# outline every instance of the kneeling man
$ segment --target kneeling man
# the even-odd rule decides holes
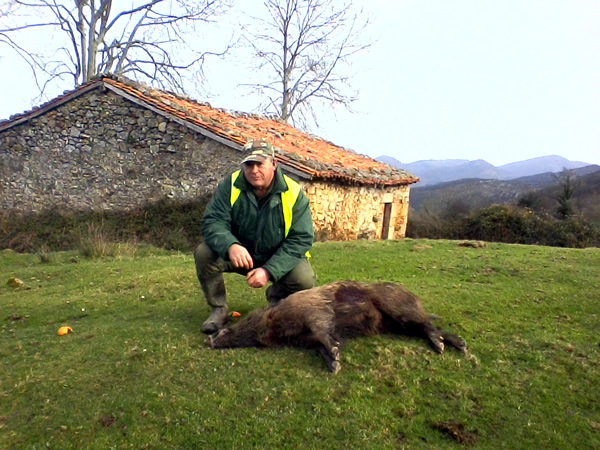
[[[223,272],[235,272],[246,276],[247,284],[253,288],[261,288],[272,282],[266,292],[268,303],[273,304],[295,292],[315,286],[315,275],[308,259],[308,252],[313,244],[314,232],[309,202],[299,184],[282,173],[277,164],[272,144],[261,140],[247,144],[249,152],[242,161],[241,169],[228,176],[218,185],[215,195],[207,206],[202,225],[204,242],[198,246],[194,254],[197,275],[207,302],[211,308],[211,313],[202,326],[202,333],[211,334],[222,328],[226,320],[228,311]]]

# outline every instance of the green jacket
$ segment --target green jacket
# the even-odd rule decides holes
[[[202,231],[205,243],[223,259],[228,261],[228,248],[234,244],[240,244],[248,250],[253,259],[255,268],[262,267],[268,271],[272,281],[277,281],[296,266],[310,249],[314,240],[314,230],[309,202],[302,189],[293,207],[291,227],[286,237],[281,196],[282,192],[287,191],[288,187],[281,171],[277,168],[272,189],[260,207],[251,185],[246,180],[242,171],[233,185],[242,192],[231,207],[231,175],[225,178],[218,186],[214,196],[207,206],[202,225]]]

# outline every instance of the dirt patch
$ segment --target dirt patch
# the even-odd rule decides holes
[[[486,247],[486,243],[483,241],[462,241],[457,243],[458,246],[468,247],[475,248],[482,248]]]
[[[477,431],[466,431],[464,424],[455,422],[437,422],[432,424],[433,428],[447,435],[457,442],[461,444],[469,445],[473,445],[477,443],[478,439],[478,435]]]
[[[415,244],[412,249],[415,250],[428,250],[433,248],[432,246],[424,244]]]
[[[104,427],[109,427],[113,425],[115,423],[116,419],[114,416],[110,415],[104,415],[100,420],[101,425]]]

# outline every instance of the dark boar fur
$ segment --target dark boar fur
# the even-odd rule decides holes
[[[392,283],[368,283],[349,281],[341,281],[295,293],[275,305],[254,311],[232,328],[223,328],[208,338],[210,348],[291,346],[317,348],[324,358],[331,372],[338,373],[341,368],[339,353],[341,340],[348,338],[386,333],[406,334],[426,337],[436,352],[443,353],[445,343],[462,352],[466,352],[466,343],[461,337],[441,330],[433,325],[419,298],[401,285]]]

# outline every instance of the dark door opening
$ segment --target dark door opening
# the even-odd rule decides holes
[[[391,217],[391,215],[392,203],[385,203],[384,206],[383,220],[382,229],[381,239],[383,240],[387,240],[389,236],[389,228]]]

